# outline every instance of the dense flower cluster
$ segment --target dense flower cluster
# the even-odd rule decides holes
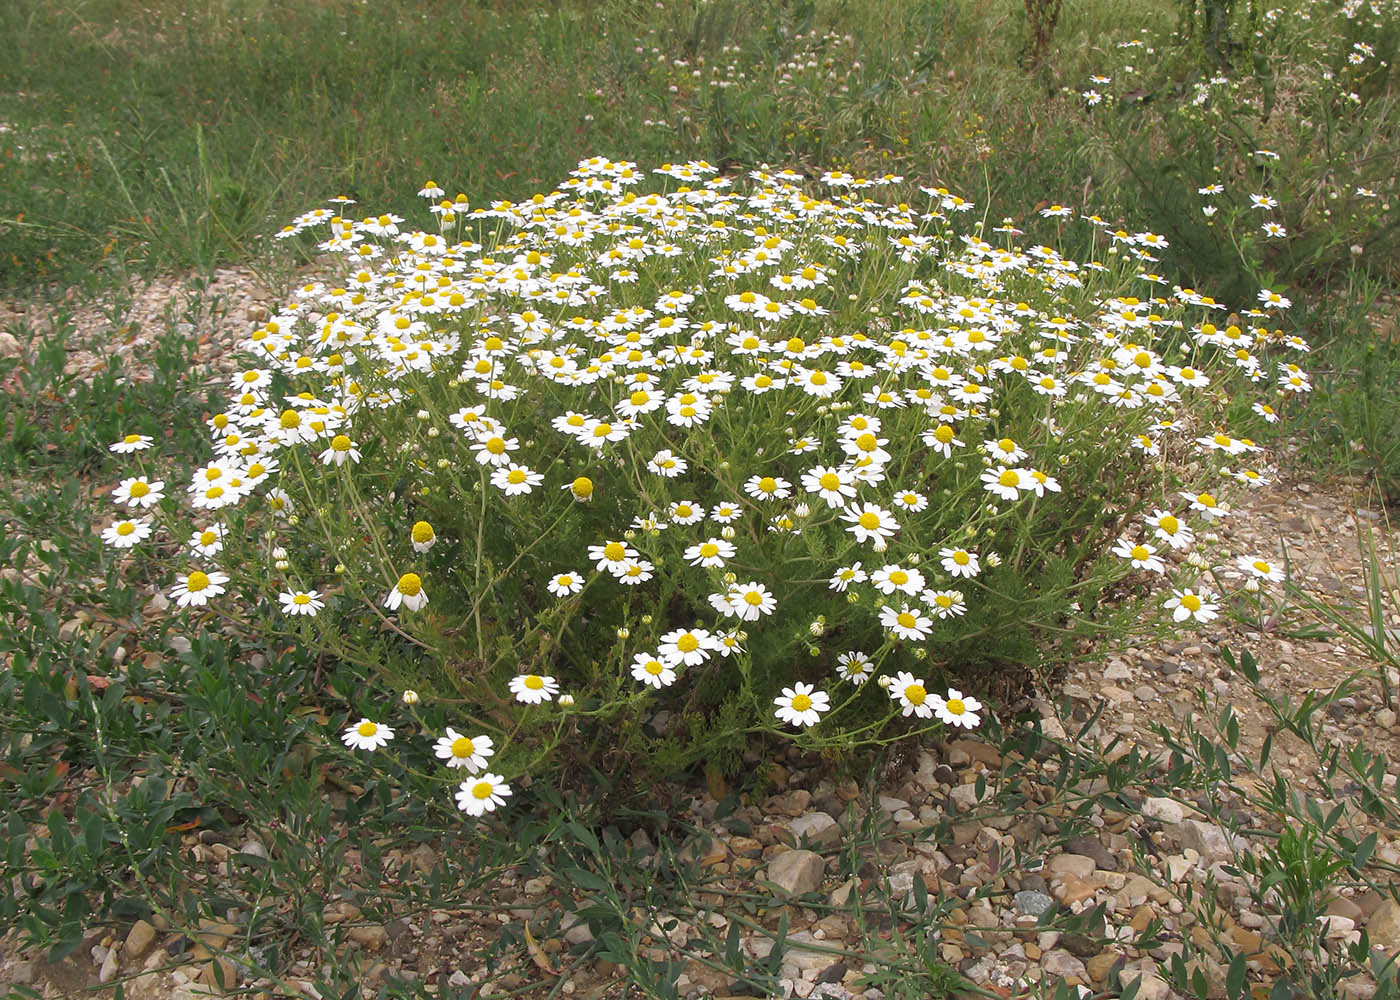
[[[316,231],[320,248],[346,262],[341,278],[311,282],[242,344],[251,361],[230,380],[228,406],[209,420],[215,454],[177,492],[195,521],[187,569],[171,593],[182,605],[202,606],[232,589],[245,600],[270,602],[308,640],[354,615],[446,659],[465,654],[514,665],[480,699],[532,714],[663,695],[686,679],[729,672],[752,698],[752,726],[820,733],[856,702],[885,716],[974,727],[984,706],[955,688],[940,697],[925,682],[940,650],[968,640],[1003,601],[997,584],[1058,558],[1090,568],[1064,587],[1064,615],[1091,586],[1136,571],[1172,578],[1171,618],[1209,622],[1218,604],[1194,582],[1193,533],[1227,510],[1213,495],[1221,468],[1250,486],[1269,482],[1251,463],[1259,445],[1217,425],[1235,383],[1268,391],[1254,411],[1262,420],[1309,379],[1292,359],[1308,345],[1270,328],[1287,301],[1268,292],[1239,318],[1200,292],[1170,285],[1149,270],[1162,238],[1114,229],[1091,217],[1105,260],[1077,263],[1049,246],[1020,246],[1010,225],[982,235],[970,202],[939,188],[920,188],[918,206],[872,198],[903,179],[826,173],[820,197],[793,171],[754,171],[743,184],[701,161],[658,168],[669,190],[646,193],[636,164],[592,158],[551,193],[474,209],[424,184],[441,232],[408,231],[393,214],[352,218],[346,205],[302,215],[287,232]],[[144,541],[157,508],[183,539],[161,482],[136,475],[113,492],[123,516],[103,533],[118,548]],[[490,755],[509,773],[508,735],[466,737],[449,728],[434,748],[447,767],[483,771]],[[511,794],[500,775],[484,774],[460,786],[460,808],[479,816]],[[1087,477],[1110,473],[1141,492],[1086,509]],[[344,733],[347,746],[379,749],[394,732],[367,719]],[[1077,529],[1112,526],[1116,553],[1074,549]],[[1197,480],[1178,498],[1166,456],[1194,462]],[[505,624],[558,658],[514,657]],[[826,662],[830,689],[790,654]],[[613,651],[597,648],[603,626],[618,636]],[[143,441],[112,446],[139,456]]]

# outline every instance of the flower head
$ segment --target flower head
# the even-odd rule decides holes
[[[493,742],[489,736],[482,735],[472,738],[466,737],[448,726],[445,736],[438,738],[434,747],[437,758],[444,761],[448,768],[466,768],[469,772],[475,774],[485,768],[487,759],[494,754]]]
[[[513,677],[509,684],[509,689],[515,696],[516,700],[526,704],[539,704],[552,699],[561,690],[554,677],[531,674],[523,674]]]
[[[360,722],[348,728],[342,735],[342,740],[349,748],[374,751],[383,747],[394,737],[394,732],[391,728],[374,722],[365,717]]]
[[[417,574],[409,572],[402,575],[384,601],[384,606],[393,611],[401,606],[410,611],[417,611],[428,604],[428,598],[423,588],[421,579]]]
[[[947,725],[971,729],[976,727],[981,720],[976,713],[984,707],[977,699],[963,695],[959,690],[949,688],[946,700],[936,695],[932,696],[934,713],[938,719]]]
[[[815,689],[814,685],[797,682],[792,686],[783,688],[782,693],[773,700],[777,708],[774,715],[781,721],[799,727],[810,727],[820,721],[820,714],[830,709],[829,697],[826,692]]]
[[[459,808],[469,816],[477,817],[504,805],[506,798],[512,794],[511,788],[501,776],[490,772],[486,772],[475,778],[462,782],[454,796]]]

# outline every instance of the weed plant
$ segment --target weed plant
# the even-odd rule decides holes
[[[504,803],[512,780],[625,759],[640,778],[697,765],[731,771],[754,738],[795,729],[802,746],[836,753],[902,736],[928,723],[976,726],[982,692],[1008,667],[1022,667],[1137,615],[1147,580],[1171,574],[1174,621],[1210,621],[1218,605],[1195,581],[1205,558],[1186,559],[1197,532],[1228,512],[1219,494],[1234,482],[1266,487],[1269,478],[1249,465],[1260,445],[1224,432],[1228,420],[1261,429],[1311,384],[1291,358],[1308,345],[1267,325],[1289,302],[1264,291],[1249,331],[1225,322],[1215,301],[1145,272],[1161,237],[1095,228],[1104,260],[1081,265],[1000,225],[987,243],[969,201],[939,189],[920,190],[927,210],[871,198],[902,180],[826,173],[827,197],[805,194],[796,174],[756,172],[741,186],[702,161],[657,168],[668,189],[647,194],[638,166],[591,158],[550,194],[474,210],[426,183],[439,232],[401,231],[399,217],[307,212],[282,234],[291,240],[313,229],[347,267],[312,283],[244,343],[252,362],[231,379],[228,403],[208,421],[216,452],[177,492],[145,460],[150,439],[131,433],[111,445],[138,465],[111,493],[121,512],[102,534],[118,550],[151,543],[178,567],[169,598],[192,614],[225,613],[346,664],[340,692],[352,701],[361,676],[402,691],[448,766],[483,776],[461,783],[459,806],[475,815]],[[343,736],[350,747],[379,751],[395,736],[382,711],[368,708]],[[1276,569],[1256,559],[1245,572],[1272,579]],[[1265,389],[1252,407],[1242,388]]]

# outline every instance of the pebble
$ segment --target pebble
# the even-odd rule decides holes
[[[1176,825],[1182,823],[1185,818],[1185,808],[1176,800],[1166,797],[1148,797],[1142,802],[1141,811],[1143,816],[1170,825]]]
[[[1031,890],[1024,890],[1016,893],[1013,898],[1017,908],[1025,915],[1038,918],[1054,906],[1054,899],[1042,892]]]
[[[125,940],[124,951],[131,959],[140,959],[150,950],[157,932],[151,923],[143,919],[135,922],[129,931]]]
[[[783,852],[769,862],[766,879],[786,895],[800,895],[817,890],[821,885],[825,864],[820,855],[808,850],[799,849]]]

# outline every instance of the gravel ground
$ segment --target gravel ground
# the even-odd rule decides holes
[[[1225,972],[1218,943],[1246,953],[1256,996],[1292,958],[1274,944],[1273,919],[1226,864],[1232,857],[1231,837],[1188,797],[1096,801],[1075,821],[1053,755],[1010,761],[975,736],[924,749],[886,776],[878,795],[832,781],[808,761],[787,758],[774,769],[772,794],[745,802],[726,822],[715,822],[717,803],[704,788],[678,790],[684,820],[705,831],[682,848],[704,873],[684,919],[637,913],[658,959],[700,938],[725,941],[731,921],[724,902],[738,892],[770,897],[766,925],[788,914],[788,949],[781,966],[785,996],[851,998],[879,959],[871,945],[919,923],[919,902],[946,908],[935,943],[938,959],[1005,998],[1060,980],[1104,993],[1141,975],[1141,1000],[1172,996],[1157,967],[1191,942],[1212,996],[1222,996]],[[327,925],[344,925],[340,957],[307,953],[280,984],[240,981],[240,988],[262,996],[319,996],[310,984],[324,963],[360,953],[370,994],[392,980],[418,980],[435,991],[490,982],[497,990],[537,987],[583,998],[625,993],[610,962],[579,963],[572,955],[591,939],[578,915],[588,901],[547,881],[508,873],[489,889],[465,895],[459,907],[372,921],[346,900],[326,900],[322,916]],[[1329,690],[1368,663],[1342,642],[1288,638],[1286,625],[1266,619],[1251,626],[1220,618],[1190,636],[1108,652],[1070,669],[1052,702],[1035,700],[1045,735],[1063,738],[1100,712],[1078,743],[1107,760],[1162,750],[1148,723],[1178,724],[1203,689],[1240,714],[1239,756],[1255,759],[1271,723],[1243,677],[1227,668],[1221,649],[1250,650],[1259,662],[1264,690],[1294,698]],[[237,964],[213,957],[236,935],[243,915],[232,911],[190,936],[150,923],[92,932],[80,951],[52,966],[4,941],[0,981],[58,998],[127,977],[125,996],[141,999],[219,994],[240,980]],[[1362,593],[1357,519],[1383,529],[1344,484],[1321,485],[1283,476],[1271,487],[1250,492],[1219,527],[1213,563],[1230,566],[1240,553],[1274,559],[1287,551],[1296,579],[1321,598],[1350,599]],[[273,299],[247,270],[225,269],[209,285],[216,307],[196,304],[185,280],[167,279],[136,288],[126,311],[78,306],[72,371],[99,363],[104,349],[129,350],[160,328],[172,300],[204,363],[225,369],[227,345],[264,317]],[[1393,793],[1400,729],[1371,678],[1329,708],[1320,730],[1329,746],[1362,745],[1392,761],[1385,785]],[[1354,807],[1356,788],[1332,787],[1298,741],[1278,738],[1272,762],[1292,789],[1346,808],[1358,836],[1377,832],[1376,858],[1400,864],[1400,829],[1379,829]],[[1389,956],[1400,952],[1400,902],[1373,891],[1344,890],[1330,898],[1328,938],[1337,948],[1362,927]],[[224,834],[185,834],[181,849],[215,881],[233,852],[267,853],[254,832]],[[538,945],[485,970],[469,958],[511,924],[542,930]],[[692,958],[677,984],[680,996],[744,994],[744,985]],[[1082,935],[1039,929],[1038,917],[1053,907],[1084,915],[1102,905],[1103,921]],[[1277,826],[1255,801],[1227,803],[1245,836]],[[430,870],[451,846],[436,843],[399,859],[417,872]],[[0,308],[0,328],[20,320],[40,327],[53,310]],[[767,955],[772,936],[743,930],[740,945],[755,961]],[[1144,952],[1130,943],[1154,920],[1163,928],[1160,945]],[[644,832],[630,843],[635,857],[663,863]],[[1375,985],[1364,976],[1348,981],[1346,997],[1367,1000]],[[819,892],[823,911],[789,899]],[[0,354],[19,351],[19,343],[0,333]],[[1014,811],[997,805],[1013,791],[1024,798]],[[1102,785],[1076,791],[1097,797]]]

